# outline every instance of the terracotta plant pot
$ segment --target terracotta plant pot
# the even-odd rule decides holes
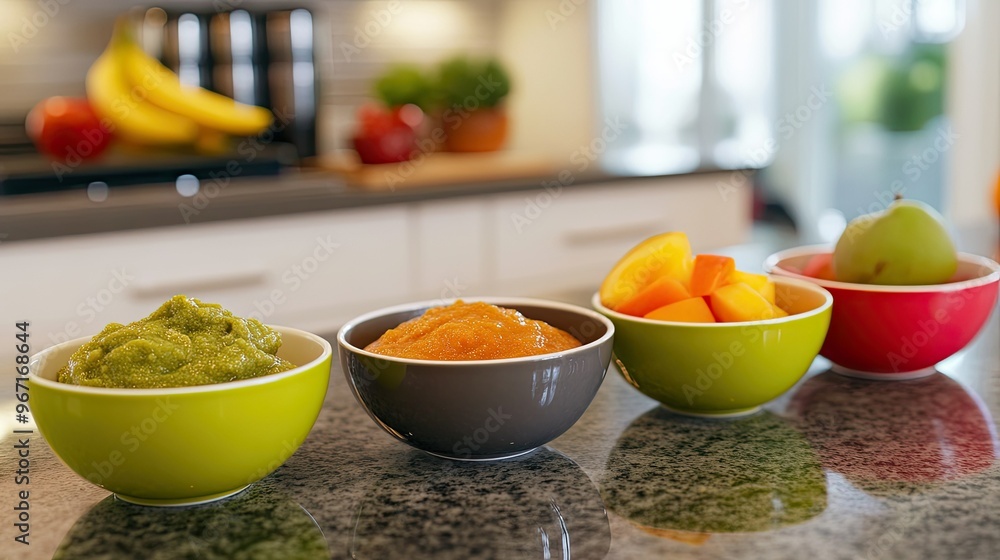
[[[483,152],[496,151],[502,148],[506,140],[508,132],[508,119],[505,109],[496,107],[473,110],[458,122],[446,123],[445,128],[446,134],[445,147],[447,151],[456,152]]]

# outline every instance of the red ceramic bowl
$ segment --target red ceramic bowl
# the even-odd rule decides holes
[[[834,364],[834,370],[845,375],[882,379],[910,379],[931,374],[935,365],[965,347],[980,330],[992,312],[997,301],[1000,278],[1000,265],[985,257],[960,252],[958,270],[950,282],[937,285],[911,286],[889,286],[848,283],[807,276],[801,272],[814,267],[815,257],[829,256],[831,248],[827,246],[805,246],[772,254],[765,262],[765,270],[772,274],[808,280],[826,288],[834,297],[830,327],[820,353]]]

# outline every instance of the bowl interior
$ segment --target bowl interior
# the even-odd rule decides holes
[[[810,283],[805,284],[781,278],[775,278],[775,298],[777,305],[789,313],[789,318],[793,318],[797,315],[816,310],[827,304],[831,303],[832,298],[830,294]]]
[[[32,364],[31,370],[32,374],[44,380],[57,381],[57,375],[59,370],[68,363],[70,356],[81,346],[85,343],[90,340],[90,336],[65,342],[52,347],[35,357]]]
[[[934,290],[964,288],[969,283],[980,283],[1000,280],[1000,265],[988,258],[966,253],[959,253],[957,270],[947,283],[927,286],[894,286],[848,283],[807,276],[802,273],[813,257],[832,254],[831,248],[824,246],[806,246],[780,252],[770,256],[765,263],[765,270],[808,280],[824,286],[829,286],[847,289],[853,288],[874,291],[926,291],[929,287]]]
[[[276,355],[298,366],[291,370],[271,375],[226,383],[178,388],[156,389],[113,389],[60,384],[60,386],[89,390],[140,391],[144,392],[155,391],[202,390],[216,386],[255,382],[293,375],[297,372],[322,360],[332,354],[332,348],[327,341],[316,335],[288,327],[270,326],[282,335],[282,344]],[[36,355],[31,369],[32,375],[43,380],[57,382],[58,371],[66,365],[72,353],[92,338],[83,337],[56,345]]]
[[[544,322],[568,332],[585,345],[604,338],[612,328],[606,319],[587,310],[566,304],[529,299],[497,298],[462,298],[463,301],[480,301],[519,311],[527,318]],[[356,349],[361,350],[379,338],[382,334],[406,321],[423,315],[428,309],[452,304],[455,300],[436,300],[391,308],[364,315],[345,325],[341,332],[341,340]]]

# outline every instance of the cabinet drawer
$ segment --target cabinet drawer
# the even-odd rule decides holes
[[[323,315],[387,299],[404,299],[408,293],[407,212],[400,207],[385,207],[374,210],[341,211],[128,232],[17,243],[0,247],[0,267],[23,272],[5,276],[1,285],[5,302],[12,304],[4,313],[33,320],[44,345],[75,337],[92,334],[109,322],[126,322],[146,315],[170,296],[179,293],[222,304],[238,315],[259,317],[266,322],[295,326],[304,321],[333,329],[339,318],[324,323]]]
[[[222,303],[235,313],[257,317],[267,322],[297,326],[304,320],[330,328],[337,327],[337,319],[323,320],[324,315],[343,309],[353,309],[375,300],[404,298],[409,290],[409,249],[407,245],[407,212],[399,207],[385,207],[373,210],[358,210],[299,215],[251,221],[235,229],[227,224],[219,224],[220,230],[197,237],[170,241],[165,250],[190,252],[197,257],[172,275],[155,262],[147,260],[141,264],[134,296],[154,304],[174,293],[185,291],[200,294],[203,298]],[[201,248],[207,243],[213,250]]]
[[[498,236],[496,240],[496,275],[499,280],[551,279],[565,282],[568,287],[596,286],[608,269],[630,248],[645,238],[664,231],[679,230],[687,232],[697,252],[741,242],[750,222],[749,193],[743,189],[722,199],[715,184],[719,176],[708,174],[682,177],[610,183],[597,188],[564,188],[557,196],[542,190],[495,198],[493,219]]]

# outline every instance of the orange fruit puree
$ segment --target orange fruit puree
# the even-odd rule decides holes
[[[466,303],[460,300],[448,306],[430,309],[420,316],[385,332],[379,339],[365,347],[366,351],[394,357],[430,360],[486,360],[519,357],[552,353],[581,346],[580,342],[567,332],[542,322],[526,318],[520,312],[481,302]]]

